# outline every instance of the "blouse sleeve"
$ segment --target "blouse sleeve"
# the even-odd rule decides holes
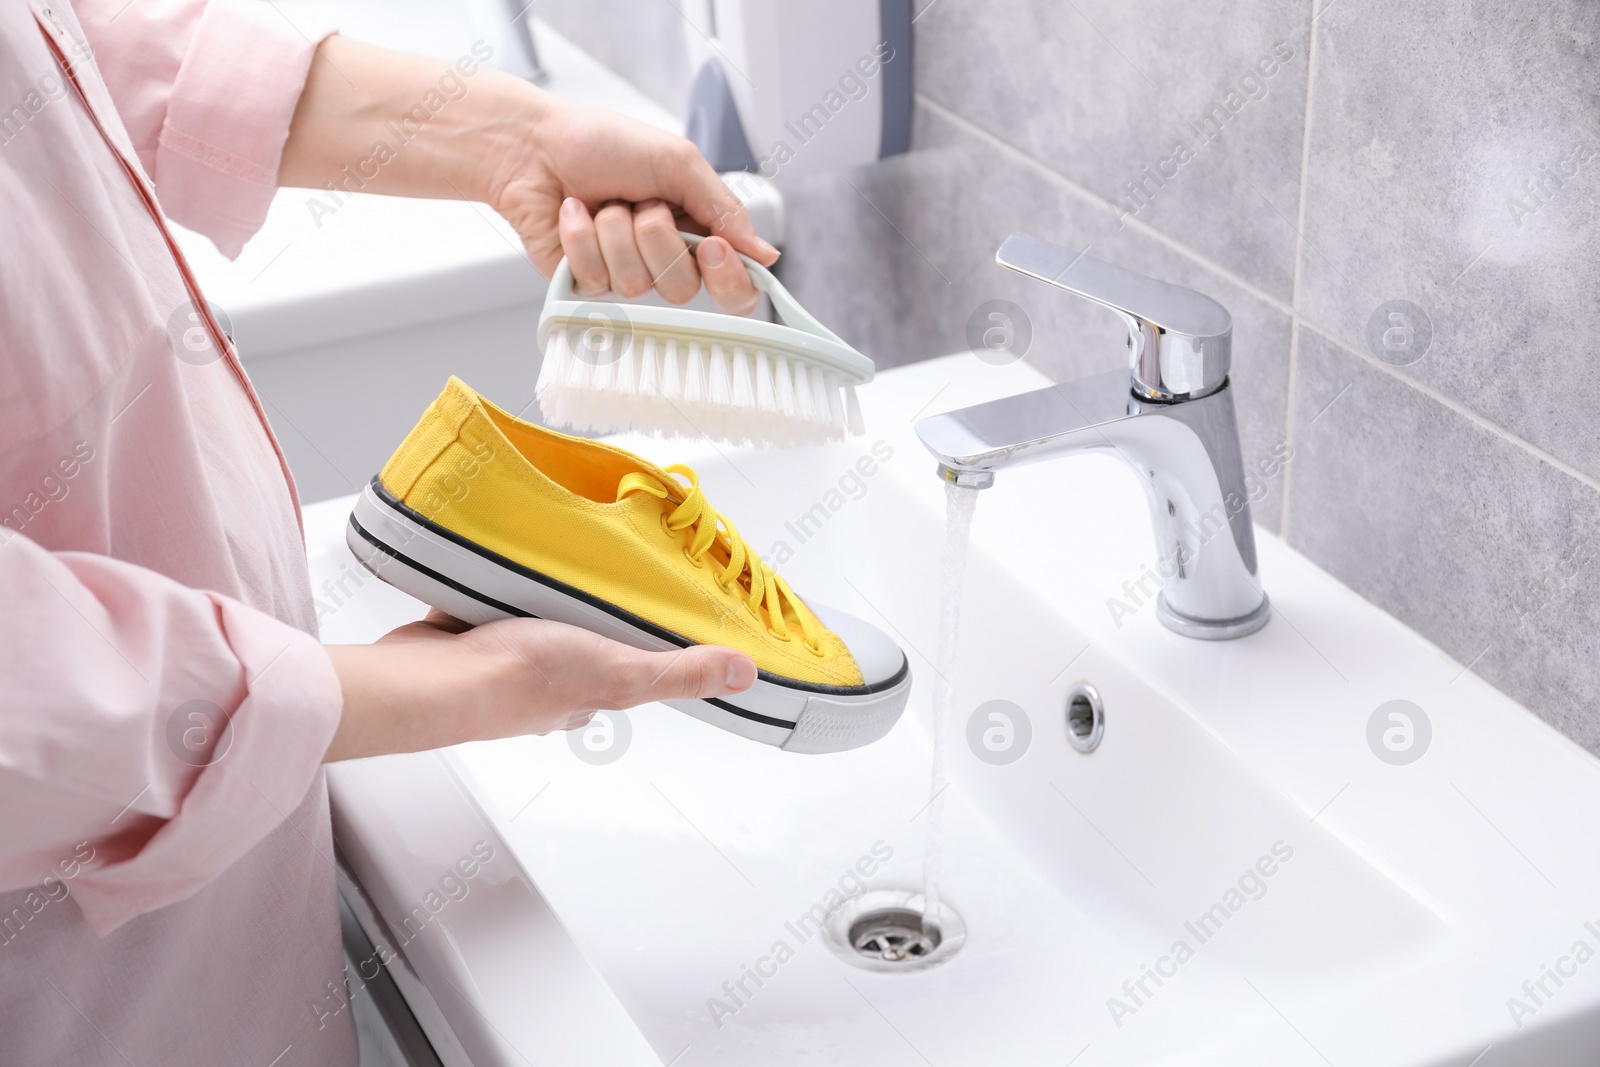
[[[92,929],[103,934],[133,917],[186,898],[212,880],[281,824],[306,796],[339,721],[343,695],[331,662],[316,638],[225,596],[192,589],[136,565],[89,553],[47,551],[26,537],[0,527],[0,647],[6,651],[0,677],[0,819],[0,892],[35,885],[64,858],[76,856],[90,867],[74,879],[72,893]]]
[[[231,259],[261,225],[275,191],[283,146],[318,43],[331,31],[259,0],[78,0],[74,7],[104,80],[165,213],[180,224],[207,235]]]

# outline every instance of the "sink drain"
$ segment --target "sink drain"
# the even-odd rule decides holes
[[[828,938],[831,949],[849,964],[869,970],[901,973],[926,969],[940,963],[955,953],[965,939],[965,927],[959,916],[941,901],[937,922],[925,923],[923,895],[907,891],[879,890],[854,898],[829,921]]]
[[[856,952],[866,958],[891,963],[902,963],[929,956],[935,951],[941,939],[938,928],[924,929],[920,913],[899,909],[888,909],[870,913],[855,922],[848,933],[849,942]]]

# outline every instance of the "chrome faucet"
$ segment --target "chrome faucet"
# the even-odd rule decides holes
[[[1167,627],[1185,636],[1215,640],[1235,638],[1258,631],[1270,618],[1270,606],[1259,579],[1249,500],[1229,379],[1232,323],[1229,311],[1210,297],[1020,234],[1012,234],[995,254],[999,264],[1111,309],[1121,316],[1129,333],[1130,371],[1113,371],[926,418],[916,425],[918,436],[938,460],[941,479],[977,489],[990,487],[1000,469],[1090,450],[1107,450],[1128,462],[1146,489],[1155,532],[1162,589],[1157,599],[1157,615]]]

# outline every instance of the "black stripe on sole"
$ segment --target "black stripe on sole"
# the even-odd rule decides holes
[[[421,574],[453,590],[514,617],[540,618],[532,613],[488,596],[440,573],[390,547],[364,528],[352,513],[349,525],[360,537],[379,551]],[[798,723],[764,715],[738,707],[717,698],[696,698],[706,703],[742,718],[770,726],[793,730]]]
[[[505,569],[607,613],[635,628],[682,647],[688,647],[696,643],[678,634],[582,590],[502,556],[434,522],[411,508],[388,491],[375,475],[370,484],[373,493],[382,503],[413,523]],[[902,665],[891,677],[881,682],[856,686],[836,686],[787,678],[758,668],[758,678],[791,690],[834,696],[853,697],[867,696],[895,688],[909,676],[909,662],[902,652]]]

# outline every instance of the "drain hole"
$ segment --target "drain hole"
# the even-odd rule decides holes
[[[1095,688],[1086,683],[1079,683],[1068,691],[1066,705],[1066,720],[1068,740],[1076,750],[1086,753],[1093,751],[1101,741],[1104,730],[1104,711],[1101,699]]]
[[[927,958],[938,948],[941,938],[937,926],[924,928],[921,913],[903,909],[885,909],[867,914],[854,921],[849,930],[849,942],[856,952],[865,957],[891,963],[898,963]]]
[[[926,921],[922,894],[901,890],[874,890],[852,899],[829,920],[827,927],[828,945],[841,959],[855,967],[885,973],[910,973],[936,966],[954,955],[965,941],[966,931],[961,917],[942,901],[935,921]]]

